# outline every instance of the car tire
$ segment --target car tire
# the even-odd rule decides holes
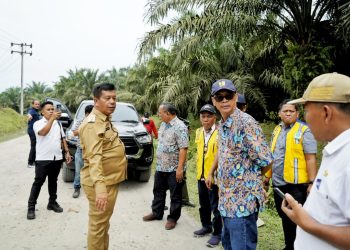
[[[143,182],[148,182],[150,178],[151,174],[151,168],[147,169],[149,170],[138,171],[138,181]]]
[[[62,171],[62,178],[64,182],[73,182],[74,180],[75,171],[67,167],[66,162],[63,162]]]

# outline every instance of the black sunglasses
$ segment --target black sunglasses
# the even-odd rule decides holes
[[[230,100],[232,100],[235,94],[235,92],[230,93],[225,95],[214,95],[214,99],[218,102],[222,102],[224,98],[229,101]]]

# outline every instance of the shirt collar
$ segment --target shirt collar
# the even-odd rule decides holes
[[[285,130],[288,129],[292,128],[295,124],[296,122],[292,124],[288,125],[286,125],[282,122],[278,125],[282,126],[280,127]]]
[[[350,142],[350,129],[348,129],[344,131],[334,139],[325,146],[324,151],[326,153],[329,155],[333,154],[334,153],[344,146],[346,144]]]
[[[228,128],[232,126],[234,119],[238,118],[237,117],[241,111],[237,108],[236,107],[232,114],[228,117],[226,121],[223,121],[221,118],[221,122],[223,126],[228,127]]]
[[[177,117],[176,115],[171,121],[169,121],[168,125],[169,123],[172,127],[173,126],[178,118]]]
[[[210,128],[209,132],[206,132],[204,128],[203,129],[204,133],[207,134],[211,134],[215,129],[216,128],[216,124],[214,123],[212,127]]]
[[[105,121],[110,120],[110,116],[108,116],[104,114],[95,108],[93,108],[93,111],[97,118],[102,119],[100,120]]]

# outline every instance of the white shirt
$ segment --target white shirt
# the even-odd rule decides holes
[[[45,127],[48,121],[45,117],[35,122],[33,126],[33,129],[36,136],[36,161],[40,161],[47,160],[51,161],[56,160],[62,160],[61,136],[62,132],[62,137],[66,137],[63,130],[56,120],[54,121],[50,130],[47,135],[43,136],[39,135],[38,133],[41,129]]]
[[[323,224],[335,226],[350,226],[350,153],[350,128],[339,135],[324,148],[322,162],[310,193],[303,207],[312,217],[320,223]],[[294,247],[296,250],[303,249],[327,250],[336,248],[323,240],[312,235],[297,227],[297,233]]]
[[[211,128],[209,132],[206,132],[204,128],[203,129],[204,133],[205,145],[207,145],[210,138],[212,134],[215,130],[216,125],[214,124]]]

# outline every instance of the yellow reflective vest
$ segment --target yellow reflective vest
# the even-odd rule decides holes
[[[308,183],[309,179],[308,176],[306,163],[305,156],[302,143],[303,139],[303,135],[308,126],[302,123],[297,121],[290,130],[287,134],[286,141],[285,155],[284,162],[284,181],[288,183],[298,184],[303,183]],[[275,127],[272,136],[271,151],[274,152],[278,137],[282,129],[280,125]],[[272,177],[272,172],[270,169],[265,175],[268,177]]]
[[[218,131],[216,128],[211,135],[211,136],[208,141],[208,145],[206,145],[205,144],[204,130],[203,127],[196,129],[196,137],[195,142],[197,145],[197,180],[199,180],[204,177],[204,178],[208,178],[207,177],[217,152],[217,137]],[[206,154],[204,151],[205,147],[206,146]]]

